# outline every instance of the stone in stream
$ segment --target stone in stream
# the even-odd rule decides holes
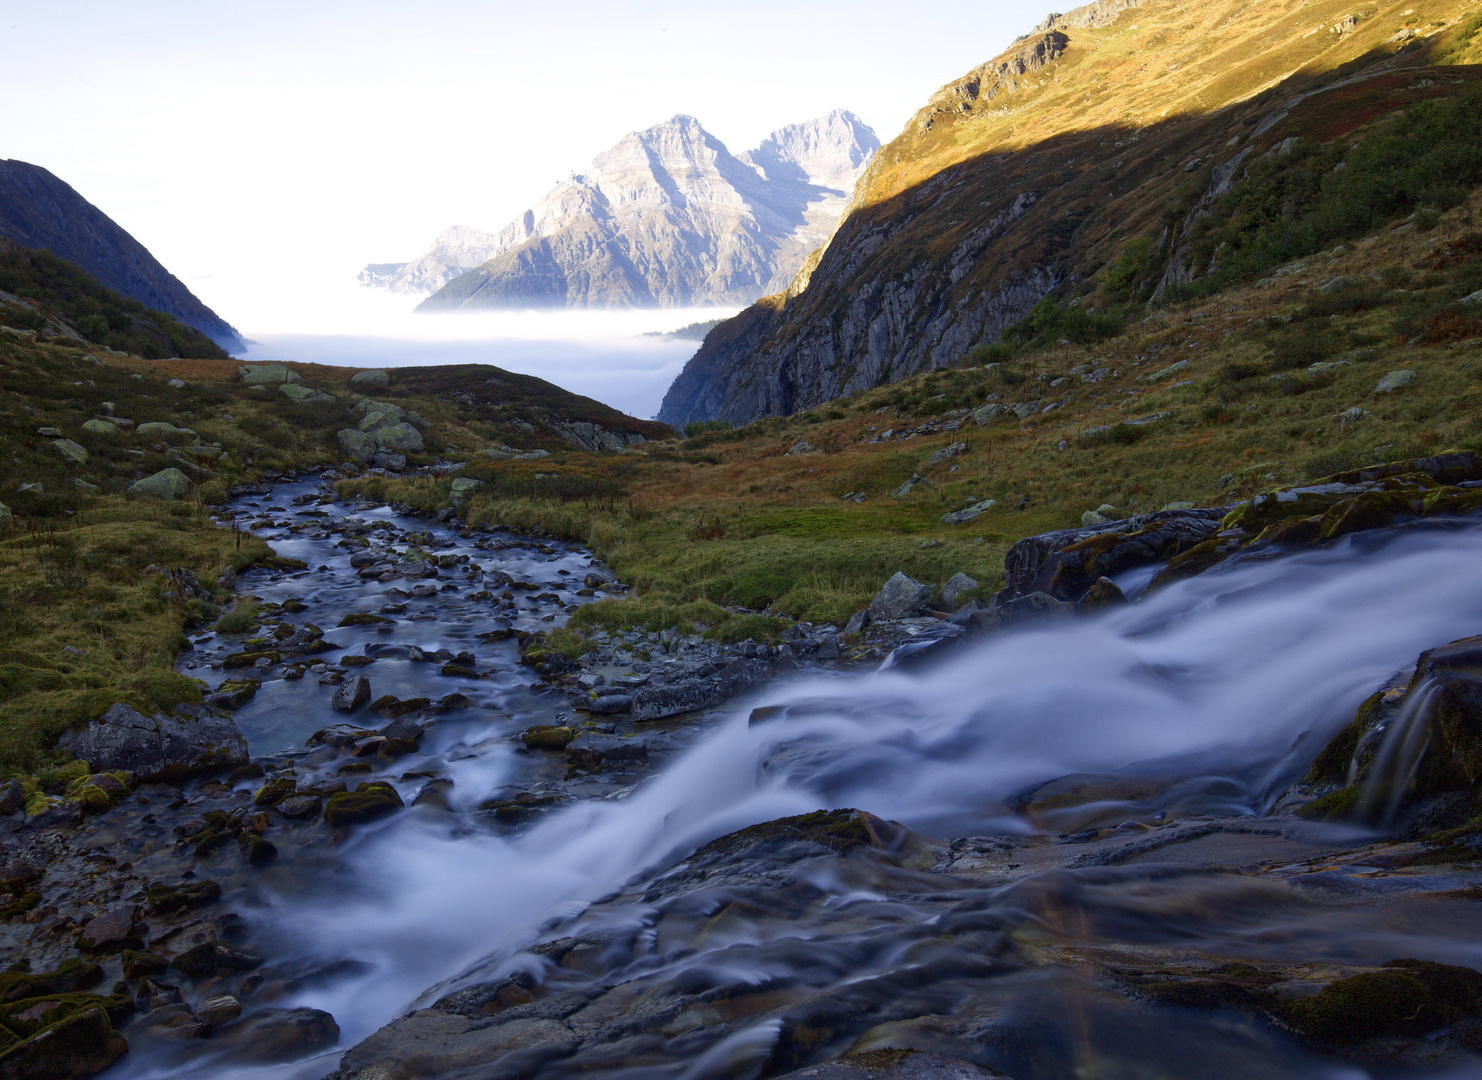
[[[916,1050],[890,1048],[852,1053],[841,1058],[783,1074],[775,1080],[996,1080],[1007,1080],[1005,1074],[964,1060]]]
[[[77,938],[77,947],[84,951],[98,953],[116,953],[126,949],[141,949],[149,928],[140,922],[138,908],[131,905],[114,909],[98,916],[89,921]]]
[[[338,1025],[330,1013],[310,1008],[270,1009],[260,1012],[233,1026],[221,1039],[228,1051],[229,1060],[254,1063],[287,1062],[306,1058],[330,1049],[338,1043],[340,1034]]]
[[[647,764],[649,760],[649,749],[646,740],[640,737],[624,738],[587,732],[570,742],[565,748],[567,760],[573,765],[589,768],[600,768],[615,764]]]
[[[212,1028],[220,1027],[239,1018],[242,1010],[241,1003],[232,995],[218,995],[203,1000],[195,1011],[195,1020]]]
[[[262,958],[218,940],[205,942],[189,949],[172,960],[171,966],[183,974],[194,977],[205,978],[235,972],[251,971],[263,964]]]
[[[885,584],[869,606],[868,610],[871,621],[898,619],[917,612],[930,601],[935,591],[933,587],[911,579],[901,572],[897,572]]]
[[[305,794],[292,796],[275,805],[276,812],[286,818],[297,819],[318,816],[321,810],[322,800],[318,794]]]
[[[156,914],[167,916],[194,909],[214,902],[221,897],[221,886],[215,881],[204,880],[188,882],[177,886],[161,885],[150,887],[145,894],[149,909]]]
[[[147,718],[124,703],[116,704],[81,731],[65,732],[57,744],[97,772],[127,770],[143,781],[177,782],[248,763],[248,745],[231,720],[200,709],[194,718],[159,714]]]
[[[111,1066],[128,1048],[127,1042],[113,1027],[106,1007],[94,1004],[85,1006],[25,1039],[11,1044],[0,1055],[0,1080],[83,1080],[97,1075]]]
[[[405,804],[395,789],[383,780],[358,784],[354,792],[342,791],[331,796],[324,808],[324,820],[334,828],[369,822],[403,808]]]
[[[371,701],[372,695],[369,678],[362,675],[352,675],[339,684],[332,697],[331,705],[336,711],[353,712]]]
[[[265,808],[275,806],[284,799],[294,794],[296,787],[295,779],[288,777],[279,777],[267,782],[254,794],[253,801],[254,806]]]

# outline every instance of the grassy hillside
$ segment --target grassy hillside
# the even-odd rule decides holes
[[[641,621],[666,625],[687,617],[725,636],[746,636],[731,606],[838,624],[863,605],[896,569],[934,583],[965,571],[989,590],[1002,583],[1002,554],[1013,540],[1036,532],[1079,524],[1083,512],[1108,504],[1127,515],[1178,502],[1217,505],[1372,462],[1482,445],[1482,304],[1459,302],[1482,287],[1482,235],[1471,225],[1482,203],[1475,195],[1446,213],[1412,220],[1284,266],[1257,282],[1172,304],[1099,341],[980,351],[961,367],[916,377],[801,412],[612,458],[571,455],[548,462],[503,464],[464,511],[471,519],[553,530],[591,543],[637,590],[637,597],[584,607],[578,623]],[[448,481],[373,481],[341,485],[435,509],[446,502]],[[991,497],[997,505],[965,525],[943,524],[942,515]],[[991,404],[1028,406],[1037,405],[977,424],[972,411]],[[1391,393],[1375,393],[1391,371],[1413,371],[1413,379]],[[915,475],[930,480],[902,496],[894,493]],[[959,451],[933,465],[932,456],[959,442]]]
[[[1210,294],[1419,210],[1445,212],[1482,178],[1482,135],[1478,128],[1482,14],[1463,0],[1350,8],[1332,0],[1237,6],[1157,0],[1097,19],[1073,12],[940,91],[878,155],[858,188],[850,213],[814,268],[789,289],[716,330],[672,390],[660,415],[671,424],[716,417],[737,422],[816,406],[836,397],[959,364],[974,345],[998,341],[1047,297],[1063,310],[1074,302],[1097,320],[1074,318],[1058,337],[1089,338],[1144,315],[1148,300]],[[1051,329],[1042,308],[1033,330]]]

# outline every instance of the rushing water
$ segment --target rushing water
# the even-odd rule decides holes
[[[279,1001],[333,1012],[347,1048],[406,1010],[475,975],[490,978],[555,921],[577,919],[593,902],[667,866],[702,842],[749,824],[824,807],[860,807],[934,837],[1026,837],[1184,818],[1260,818],[1366,696],[1411,666],[1422,649],[1482,630],[1482,528],[1455,523],[1353,536],[1325,549],[1273,558],[1248,557],[1097,616],[984,640],[925,670],[799,677],[718,713],[684,752],[632,790],[594,784],[577,803],[516,832],[488,830],[470,809],[528,766],[508,736],[556,714],[565,701],[531,693],[513,667],[513,647],[477,650],[500,671],[476,685],[457,685],[475,705],[430,731],[421,751],[387,774],[409,803],[431,774],[453,778],[451,805],[420,805],[359,831],[311,864],[284,860],[239,896],[264,954],[338,972]],[[1032,909],[1052,892],[1109,938],[1268,960],[1374,963],[1404,955],[1482,966],[1482,926],[1469,913],[1434,907],[1427,921],[1382,917],[1288,897],[1264,923],[1246,914],[1270,902],[1275,883],[1057,868],[992,893],[982,903]],[[717,935],[682,965],[755,963],[822,986],[839,986],[902,963],[904,954],[845,946],[859,934],[878,943],[912,939],[942,916],[942,903],[894,896],[843,871],[817,887],[831,897],[813,924]],[[1365,1076],[1364,1071],[1324,1064],[1307,1052],[1191,1019],[1182,1029],[1153,1032],[1088,1004],[1077,1037],[1125,1064],[1094,1075]],[[307,597],[316,622],[347,611],[377,611],[387,587],[352,576],[345,551],[269,529],[278,550],[321,568],[253,591],[272,599]],[[385,642],[471,649],[489,617],[451,593],[411,606],[393,631],[331,631],[349,650]],[[329,721],[324,689],[307,680],[270,686],[237,718],[255,751],[285,749]],[[1035,1013],[1043,1038],[1055,1041],[1071,973],[1051,967],[1003,982],[994,1009]],[[110,1076],[323,1076],[335,1058],[267,1070],[130,1053]],[[718,1075],[766,1050],[777,1033],[764,1023],[697,1053],[693,1076]],[[453,687],[432,669],[387,659],[368,669],[378,691],[435,697]],[[1024,794],[1065,776],[1105,785],[1103,800],[1021,814]],[[508,552],[525,576],[582,566],[581,552],[563,547],[554,555]],[[1027,1054],[1007,1058],[1021,1080],[1080,1066]],[[602,908],[610,921],[647,910],[635,895]],[[759,960],[757,949],[781,939],[807,942]],[[748,722],[756,704],[779,706],[766,721]],[[1128,1067],[1140,1053],[1170,1072]],[[1337,834],[1313,828],[1313,845]],[[420,609],[440,620],[408,621]]]

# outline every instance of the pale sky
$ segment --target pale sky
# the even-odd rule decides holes
[[[778,127],[843,107],[855,111],[887,142],[935,88],[997,53],[1047,12],[997,0],[931,4],[757,0],[743,5],[649,2],[510,3],[504,0],[385,3],[378,0],[246,0],[230,3],[195,0],[0,0],[0,154],[48,167],[121,224],[228,319],[248,330],[287,285],[296,291],[355,272],[364,262],[410,260],[447,224],[500,228],[556,182],[624,135],[682,112],[692,114],[737,153]]]

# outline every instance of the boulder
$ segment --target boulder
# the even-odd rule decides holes
[[[291,383],[301,383],[302,379],[296,372],[281,363],[239,366],[238,373],[243,383],[249,386],[270,386]]]
[[[399,422],[375,429],[374,434],[376,446],[379,450],[401,453],[424,451],[424,443],[420,432],[410,424],[405,422]]]
[[[8,816],[24,810],[26,797],[18,779],[12,779],[0,787],[0,816]]]
[[[985,425],[1003,416],[1009,411],[1007,407],[998,403],[990,403],[984,405],[973,412],[971,417],[978,426]]]
[[[99,1075],[128,1050],[127,1041],[114,1030],[108,1014],[103,1005],[89,1005],[0,1052],[0,1080],[79,1080]]]
[[[934,588],[910,578],[898,571],[885,584],[869,606],[868,610],[871,621],[898,619],[917,612],[933,598]]]
[[[127,488],[128,494],[171,500],[187,497],[193,491],[193,485],[188,477],[179,469],[170,467],[136,481]]]
[[[966,442],[956,441],[934,452],[928,459],[928,465],[936,465],[946,463],[968,448]]]
[[[140,780],[173,782],[247,764],[248,744],[230,719],[213,715],[202,709],[199,718],[159,715],[149,718],[119,702],[81,731],[65,732],[57,746],[89,764],[95,772],[130,771]]]
[[[705,707],[727,699],[758,685],[765,677],[765,666],[756,660],[743,657],[721,667],[709,674],[676,682],[647,686],[633,691],[630,710],[632,719],[639,721],[658,719]]]
[[[599,768],[616,764],[648,764],[649,753],[646,741],[642,737],[626,738],[587,732],[570,742],[565,748],[567,760],[573,765],[589,768]]]
[[[934,486],[930,480],[917,474],[913,474],[911,478],[898,487],[892,494],[894,498],[902,498],[912,493],[918,487],[922,486],[929,487]]]
[[[14,521],[13,513],[7,505],[0,503],[0,532],[6,531],[13,525]]]
[[[450,500],[453,504],[457,505],[467,500],[483,483],[478,479],[467,477],[457,477],[452,482],[450,492]]]
[[[353,390],[360,392],[372,392],[386,389],[390,383],[389,374],[383,370],[374,369],[356,373],[351,377],[350,385]]]
[[[362,675],[353,675],[343,681],[335,690],[330,704],[334,710],[344,712],[353,712],[368,703],[372,696],[369,678]]]
[[[956,607],[958,597],[979,587],[978,581],[963,573],[956,573],[944,585],[942,591],[942,600],[950,606]]]
[[[316,794],[292,795],[276,805],[275,810],[285,818],[296,819],[318,816],[321,810],[321,797]]]
[[[195,1020],[212,1028],[223,1026],[239,1018],[242,1010],[241,1003],[232,995],[217,995],[203,1000],[195,1011]]]
[[[1393,392],[1413,381],[1417,374],[1412,370],[1401,369],[1387,373],[1376,386],[1375,394],[1384,394]]]
[[[194,946],[174,958],[170,966],[186,975],[198,978],[206,978],[236,972],[249,971],[261,966],[263,961],[260,957],[236,948],[221,940],[213,940]]]
[[[371,463],[374,467],[398,472],[404,470],[408,464],[405,455],[377,449],[373,455]]]
[[[369,463],[376,454],[376,441],[373,435],[355,428],[346,428],[338,431],[337,438],[342,451],[347,457],[362,463]]]
[[[110,421],[95,418],[84,422],[81,426],[82,430],[94,435],[114,435],[120,432],[118,425]]]
[[[50,448],[67,462],[73,465],[81,465],[86,463],[90,457],[87,452],[80,444],[68,439],[56,439],[49,444]]]

